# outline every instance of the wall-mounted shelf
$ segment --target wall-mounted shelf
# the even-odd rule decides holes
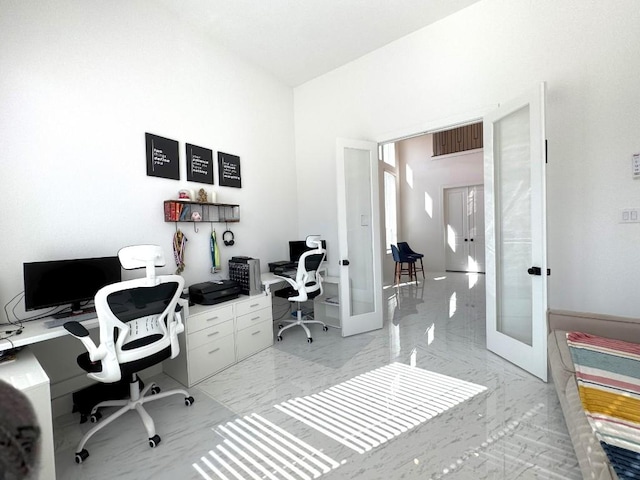
[[[233,204],[211,203],[204,203],[185,200],[164,200],[164,222],[220,222],[227,223],[240,221],[240,209],[239,205]],[[193,212],[198,212],[200,216],[200,220],[193,220],[192,217]]]

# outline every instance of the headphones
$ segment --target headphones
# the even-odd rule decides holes
[[[232,231],[231,230],[227,230],[223,232],[222,240],[223,239],[224,246],[233,246],[235,242],[234,239],[234,235]],[[226,239],[227,235],[231,235],[229,239]]]

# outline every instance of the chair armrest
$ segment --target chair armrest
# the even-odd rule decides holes
[[[81,337],[85,337],[89,336],[89,332],[83,325],[78,322],[74,321],[64,322],[63,326],[70,334],[77,338],[81,339]]]
[[[89,332],[81,323],[74,321],[64,322],[63,326],[70,334],[81,341],[89,354],[90,359],[94,362],[105,358],[106,354],[106,347],[102,345],[98,347],[89,336]]]
[[[285,281],[295,290],[299,290],[298,284],[294,281],[296,280],[289,278],[291,277],[286,277],[275,274],[274,275],[274,276]]]

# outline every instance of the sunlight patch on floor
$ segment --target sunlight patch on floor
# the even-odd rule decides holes
[[[255,414],[213,428],[224,440],[191,466],[206,480],[253,479],[258,480],[266,478],[270,479],[307,480],[320,477],[341,465],[318,450],[264,418]]]
[[[393,363],[361,375],[316,394],[294,399],[278,404],[276,408],[359,453],[364,453],[388,441],[484,391],[486,387],[399,363]]]

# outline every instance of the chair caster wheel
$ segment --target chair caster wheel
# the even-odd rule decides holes
[[[154,437],[149,438],[149,445],[151,448],[155,448],[161,441],[161,440],[160,436],[156,434]]]
[[[92,423],[96,423],[102,418],[102,414],[98,411],[95,413],[90,415],[90,422]]]
[[[282,341],[282,337],[283,336],[279,335],[276,337],[278,342]]]
[[[161,390],[159,386],[155,385],[151,387],[150,392],[153,395],[155,395],[161,392]]]
[[[185,398],[185,405],[187,406],[191,406],[194,402],[195,401],[194,397],[190,396]]]
[[[280,323],[278,326],[278,329],[282,329],[283,327],[282,323],[281,325]]]
[[[324,332],[328,331],[328,327],[326,325],[322,327],[323,331],[326,331]]]
[[[307,343],[309,343],[309,344],[313,342],[311,341],[313,341],[311,337],[310,337],[308,338],[307,339]]]
[[[75,463],[79,464],[83,463],[83,461],[87,459],[89,455],[89,452],[85,449],[84,449],[75,454]]]

